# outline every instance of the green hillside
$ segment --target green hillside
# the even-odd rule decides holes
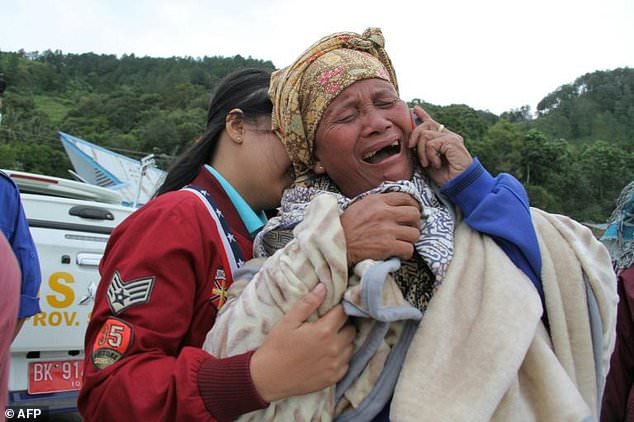
[[[63,131],[136,158],[152,153],[157,154],[159,167],[166,168],[171,160],[203,132],[209,96],[218,81],[233,70],[247,66],[273,69],[272,62],[240,57],[182,57],[162,58],[85,54],[64,54],[60,51],[36,53],[16,52],[0,52],[0,70],[8,84],[4,95],[0,128],[0,167],[36,172],[66,177],[70,164],[57,137],[57,131]],[[535,111],[522,105],[499,116],[464,105],[437,106],[420,99],[407,99],[411,105],[420,104],[446,126],[463,135],[472,153],[478,156],[491,173],[508,172],[517,177],[527,188],[533,205],[554,212],[566,214],[582,221],[603,222],[608,216],[618,193],[634,176],[634,69],[621,68],[586,74],[550,93],[546,93]]]

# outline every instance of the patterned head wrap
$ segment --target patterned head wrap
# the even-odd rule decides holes
[[[398,92],[397,80],[390,60],[384,48],[384,38],[379,28],[369,28],[361,35],[349,32],[336,33],[323,38],[308,49],[290,66],[273,73],[269,94],[273,104],[272,125],[274,131],[278,133],[291,159],[297,177],[306,175],[312,170],[315,132],[326,108],[342,91],[357,81],[372,78],[380,78],[391,82]]]
[[[601,239],[608,249],[612,258],[614,267],[617,274],[634,265],[634,182],[630,182],[622,191],[617,200],[616,207],[611,216],[608,226]]]

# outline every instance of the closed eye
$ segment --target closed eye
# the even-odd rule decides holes
[[[384,108],[388,108],[400,102],[402,100],[401,99],[397,97],[398,98],[386,99],[381,99],[374,102],[374,103],[376,107]]]
[[[334,121],[337,123],[346,123],[350,122],[356,117],[357,113],[350,113],[346,114],[342,115],[344,116],[339,117]]]

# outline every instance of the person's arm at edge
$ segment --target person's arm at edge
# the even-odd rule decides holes
[[[600,421],[605,422],[626,420],[626,415],[631,417],[634,410],[634,345],[631,340],[634,333],[634,266],[620,273],[617,283],[619,298],[617,314],[616,339],[614,351],[611,357],[609,371],[606,378],[602,401]]]
[[[532,280],[543,300],[543,291],[540,278],[541,270],[541,257],[537,237],[530,214],[528,197],[521,183],[511,175],[503,173],[494,178],[482,165],[476,157],[463,173],[446,183],[441,189],[441,193],[445,195],[460,208],[464,215],[466,223],[475,230],[490,235],[513,262]]]
[[[20,208],[20,214],[18,222],[16,226],[15,241],[12,246],[20,265],[22,271],[21,292],[18,319],[23,319],[34,315],[41,312],[38,295],[41,283],[41,271],[37,251],[32,237],[22,208]]]
[[[38,295],[41,283],[41,272],[37,252],[26,218],[17,186],[7,177],[3,181],[3,200],[7,201],[3,210],[12,221],[3,221],[8,225],[13,223],[12,227],[5,228],[12,233],[5,233],[20,266],[21,274],[20,299],[17,324],[13,334],[14,340],[27,318],[41,312]]]

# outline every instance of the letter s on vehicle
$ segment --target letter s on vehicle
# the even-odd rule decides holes
[[[49,278],[49,285],[52,290],[62,295],[64,297],[60,300],[57,295],[47,295],[46,299],[50,306],[56,308],[64,308],[69,306],[73,303],[75,296],[74,290],[66,284],[74,283],[74,278],[70,273],[64,272],[54,272]]]

